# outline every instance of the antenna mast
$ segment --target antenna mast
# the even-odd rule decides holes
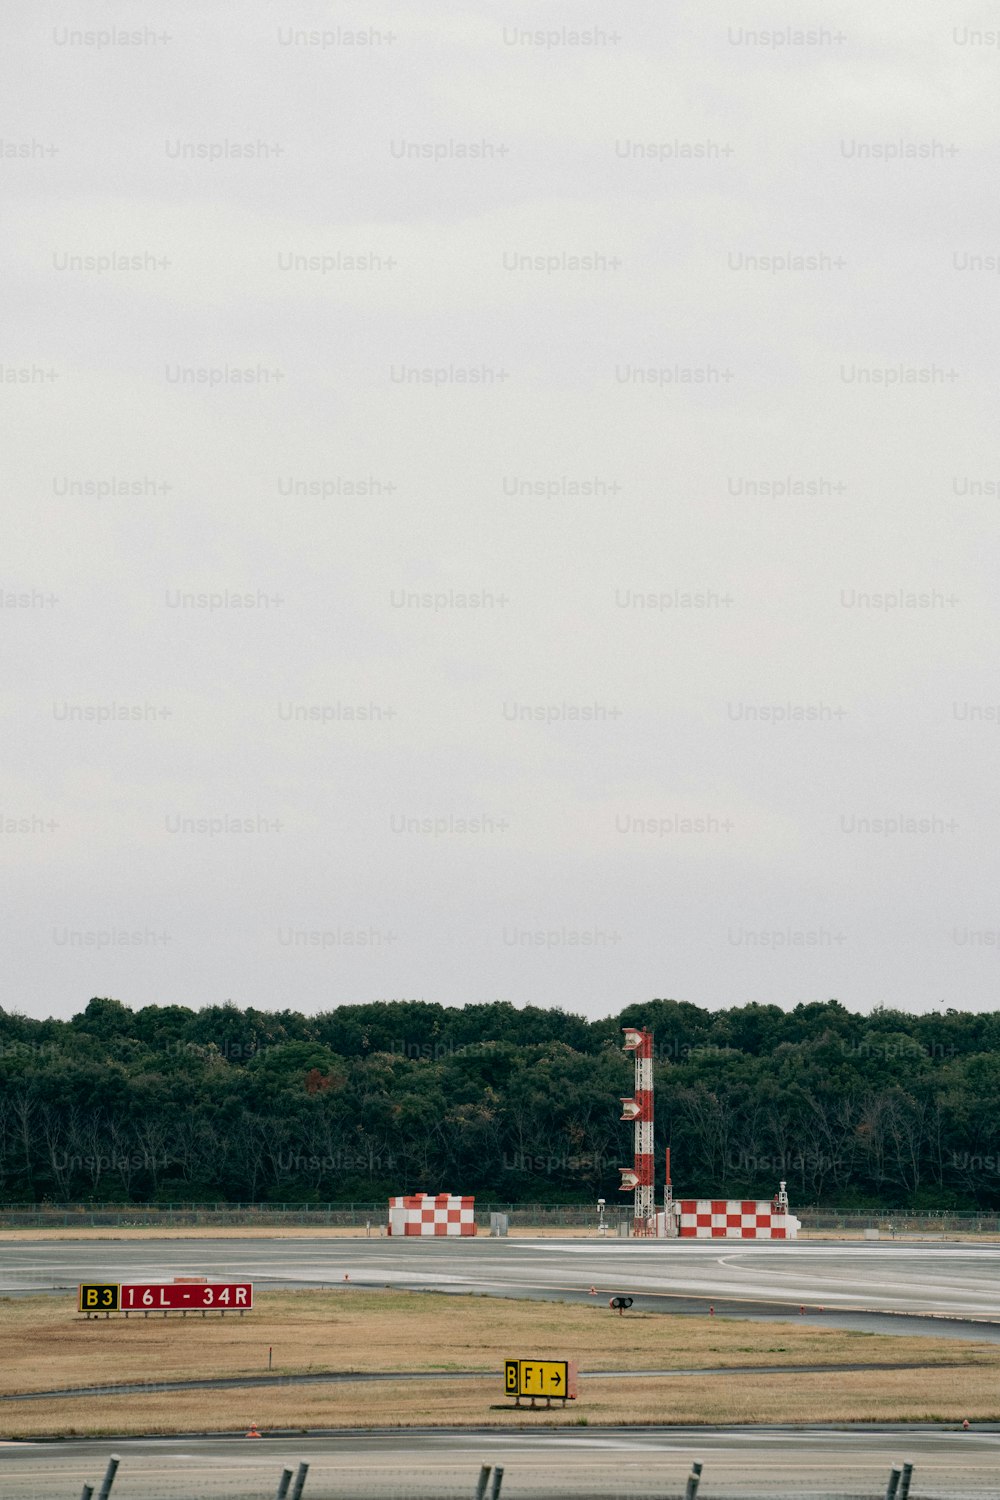
[[[624,1027],[624,1049],[635,1054],[635,1097],[623,1099],[622,1119],[634,1121],[634,1167],[619,1169],[622,1175],[621,1191],[635,1190],[633,1233],[637,1236],[648,1236],[655,1232],[653,1120],[654,1116],[652,1064],[653,1048],[653,1032]]]

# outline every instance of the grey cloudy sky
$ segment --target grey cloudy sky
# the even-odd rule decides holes
[[[732,6],[686,3],[309,4],[265,0],[11,5],[2,94],[5,540],[0,621],[4,650],[4,1007],[69,1015],[97,993],[141,1004],[221,1002],[304,1009],[389,997],[560,1005],[598,1015],[655,994],[713,1005],[839,998],[848,1006],[995,1008],[1000,922],[997,900],[997,323],[999,266],[996,15],[985,4]]]

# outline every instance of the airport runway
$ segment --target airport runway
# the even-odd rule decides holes
[[[839,1326],[927,1332],[928,1316],[942,1335],[1000,1339],[1000,1245],[810,1242],[769,1243],[527,1239],[412,1240],[295,1238],[293,1231],[281,1239],[0,1241],[0,1296],[69,1291],[80,1281],[167,1280],[179,1275],[204,1275],[217,1280],[251,1280],[258,1289],[354,1284],[520,1297],[589,1298],[592,1285],[600,1298],[624,1291],[637,1297],[636,1307],[703,1312],[710,1303],[720,1313],[771,1318],[799,1310]]]
[[[101,1441],[0,1445],[0,1488],[5,1500],[75,1500],[83,1484],[99,1482],[112,1450],[122,1458],[112,1500],[272,1500],[282,1468],[310,1464],[304,1500],[393,1500],[397,1497],[471,1498],[481,1464],[504,1466],[502,1500],[599,1500],[681,1495],[693,1460],[704,1464],[699,1500],[717,1500],[721,1497],[882,1496],[892,1463],[914,1463],[913,1497],[985,1500],[1000,1493],[1000,1430],[961,1432],[922,1427],[840,1431],[822,1428],[690,1429],[599,1429],[519,1434],[482,1431],[429,1431],[267,1437],[258,1443],[239,1438]]]
[[[891,1462],[911,1459],[916,1466],[912,1497],[1000,1497],[1000,1430],[961,1432],[931,1427],[894,1430],[764,1429],[565,1429],[543,1433],[407,1431],[270,1436],[258,1443],[235,1438],[0,1444],[0,1495],[9,1500],[75,1500],[84,1482],[99,1483],[112,1448],[123,1456],[112,1500],[272,1500],[282,1467],[311,1464],[304,1500],[383,1500],[393,1497],[470,1497],[481,1463],[504,1464],[503,1500],[681,1495],[692,1459],[706,1465],[699,1498],[882,1495]],[[271,1239],[63,1241],[0,1241],[0,1295],[70,1294],[79,1280],[160,1280],[184,1274],[253,1281],[257,1289],[318,1286],[385,1286],[502,1296],[583,1299],[629,1291],[639,1307],[702,1312],[711,1302],[720,1313],[754,1317],[800,1315],[848,1326],[907,1332],[935,1332],[1000,1341],[1000,1245],[818,1242],[761,1244],[570,1240],[373,1240],[296,1238],[294,1232]],[[373,1416],[390,1423],[393,1413],[379,1409],[373,1384]]]

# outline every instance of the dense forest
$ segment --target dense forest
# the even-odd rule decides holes
[[[918,1016],[884,1009],[857,1016],[835,1001],[782,1008],[757,1003],[715,1012],[672,1000],[655,1000],[594,1023],[571,1013],[499,1003],[451,1008],[415,1000],[349,1005],[315,1016],[223,1006],[150,1006],[134,1012],[116,1000],[96,998],[70,1021],[38,1021],[0,1010],[0,1201],[368,1202],[399,1192],[451,1190],[496,1203],[619,1200],[617,1168],[631,1159],[631,1128],[620,1121],[620,1098],[632,1092],[632,1062],[621,1046],[621,1026],[640,1025],[654,1030],[657,1154],[671,1144],[677,1195],[769,1196],[785,1177],[794,1206],[1000,1208],[1000,1013],[935,1012]]]

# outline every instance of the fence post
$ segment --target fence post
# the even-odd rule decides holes
[[[909,1493],[913,1469],[913,1463],[905,1462],[903,1466],[901,1480],[898,1491],[897,1500],[908,1500]]]
[[[119,1455],[112,1454],[109,1459],[108,1466],[98,1496],[98,1500],[107,1500],[111,1490],[120,1461]]]
[[[885,1494],[885,1500],[896,1500],[897,1494],[902,1472],[899,1465],[893,1465],[891,1469]]]
[[[485,1494],[491,1471],[491,1466],[483,1464],[481,1468],[480,1475],[477,1483],[475,1495],[475,1500],[484,1500]]]
[[[292,1471],[288,1468],[283,1469],[276,1494],[275,1500],[286,1500],[287,1493],[292,1479]]]
[[[84,1483],[81,1494],[81,1500],[92,1500],[93,1492],[93,1488],[91,1485]]]
[[[699,1460],[692,1463],[691,1471],[688,1477],[685,1493],[685,1500],[695,1500],[698,1489],[703,1465]]]
[[[499,1500],[504,1472],[503,1466],[496,1466],[493,1471],[493,1476],[490,1494],[490,1500]]]
[[[295,1482],[292,1486],[292,1500],[302,1500],[302,1491],[305,1485],[306,1480],[306,1476],[309,1472],[309,1464],[299,1464],[299,1471],[295,1477]]]

